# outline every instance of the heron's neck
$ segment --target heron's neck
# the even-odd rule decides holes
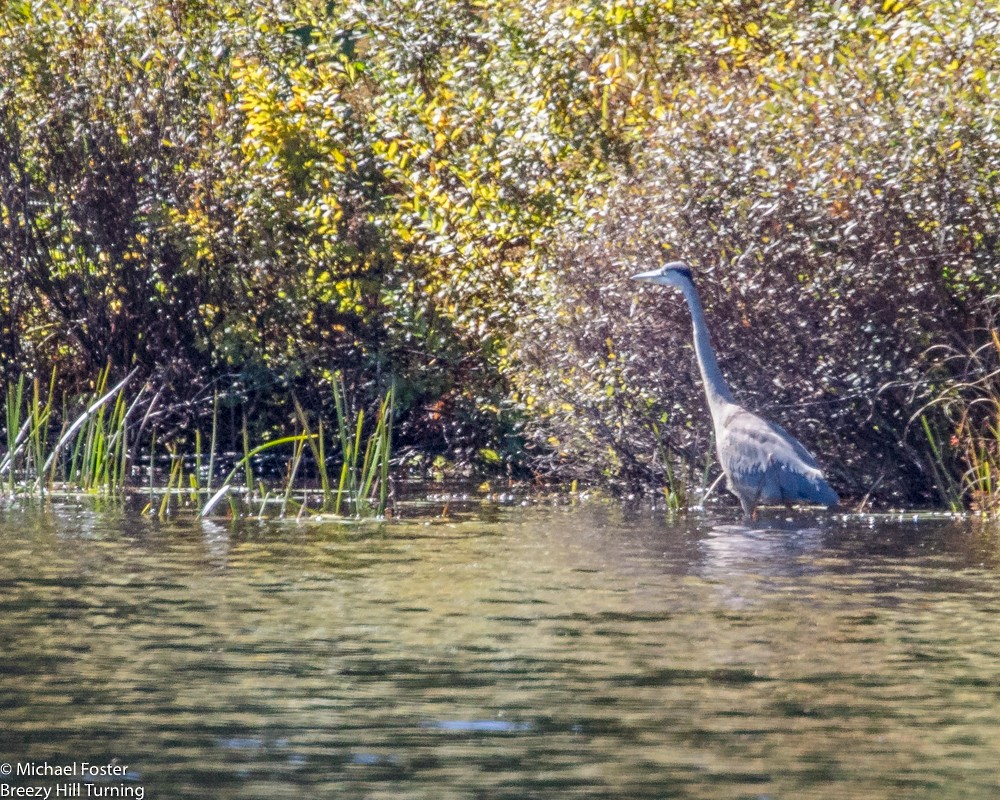
[[[724,405],[735,402],[719,368],[709,334],[703,311],[697,291],[693,283],[685,281],[681,287],[689,308],[692,319],[696,354],[710,410],[714,418]]]

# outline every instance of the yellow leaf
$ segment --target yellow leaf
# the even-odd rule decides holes
[[[495,464],[501,462],[502,460],[501,456],[494,450],[489,448],[480,448],[479,453],[480,457],[487,462]]]

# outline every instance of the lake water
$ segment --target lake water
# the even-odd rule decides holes
[[[73,505],[0,509],[0,758],[14,771],[0,778],[0,789],[65,785],[66,778],[17,775],[19,769],[115,762],[124,777],[83,787],[81,795],[156,798],[845,798],[995,798],[1000,796],[1000,536],[996,528],[939,518],[778,514],[746,528],[731,515],[666,518],[650,511],[595,503],[561,508],[483,506],[456,519],[432,518],[369,526],[267,522],[157,522],[132,513]]]

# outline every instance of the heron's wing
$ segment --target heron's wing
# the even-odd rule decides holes
[[[721,431],[717,431],[720,457],[725,450],[733,458],[742,461],[754,461],[762,465],[769,462],[819,471],[819,466],[814,458],[799,441],[778,424],[766,420],[742,408],[736,407],[722,420]]]
[[[721,463],[735,493],[765,502],[788,502],[805,501],[831,505],[838,503],[836,494],[829,486],[815,460],[799,442],[780,426],[765,420],[741,408],[734,408],[722,421],[718,434],[718,449]]]

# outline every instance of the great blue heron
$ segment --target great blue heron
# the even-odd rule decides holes
[[[676,261],[657,269],[631,276],[635,280],[672,286],[681,289],[687,302],[693,322],[695,350],[714,427],[718,456],[730,491],[738,497],[746,516],[756,518],[757,505],[792,504],[836,505],[839,499],[825,479],[816,461],[803,445],[780,426],[753,414],[735,401],[719,369],[691,271],[684,262]]]

